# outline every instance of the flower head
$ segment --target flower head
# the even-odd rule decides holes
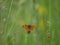
[[[47,14],[47,9],[44,7],[40,6],[39,8],[38,6],[37,12],[40,14]]]

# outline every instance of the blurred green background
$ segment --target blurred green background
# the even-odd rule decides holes
[[[0,0],[0,45],[60,45],[60,0]],[[32,31],[30,34],[27,34],[27,33],[22,26],[25,24],[36,25],[37,29]]]

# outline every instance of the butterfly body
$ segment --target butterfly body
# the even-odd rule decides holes
[[[32,32],[31,31],[35,29],[36,27],[33,25],[25,25],[27,24],[23,25],[23,27],[27,32],[28,34]]]

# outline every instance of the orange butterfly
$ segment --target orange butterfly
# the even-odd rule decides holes
[[[23,25],[23,28],[28,32],[26,33],[30,33],[32,30],[36,29],[36,26],[32,25],[25,25],[27,24]]]

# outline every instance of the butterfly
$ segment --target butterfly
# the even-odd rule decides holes
[[[23,25],[23,27],[27,32],[28,34],[32,32],[31,31],[36,29],[36,26],[34,25],[25,25],[27,24]]]

